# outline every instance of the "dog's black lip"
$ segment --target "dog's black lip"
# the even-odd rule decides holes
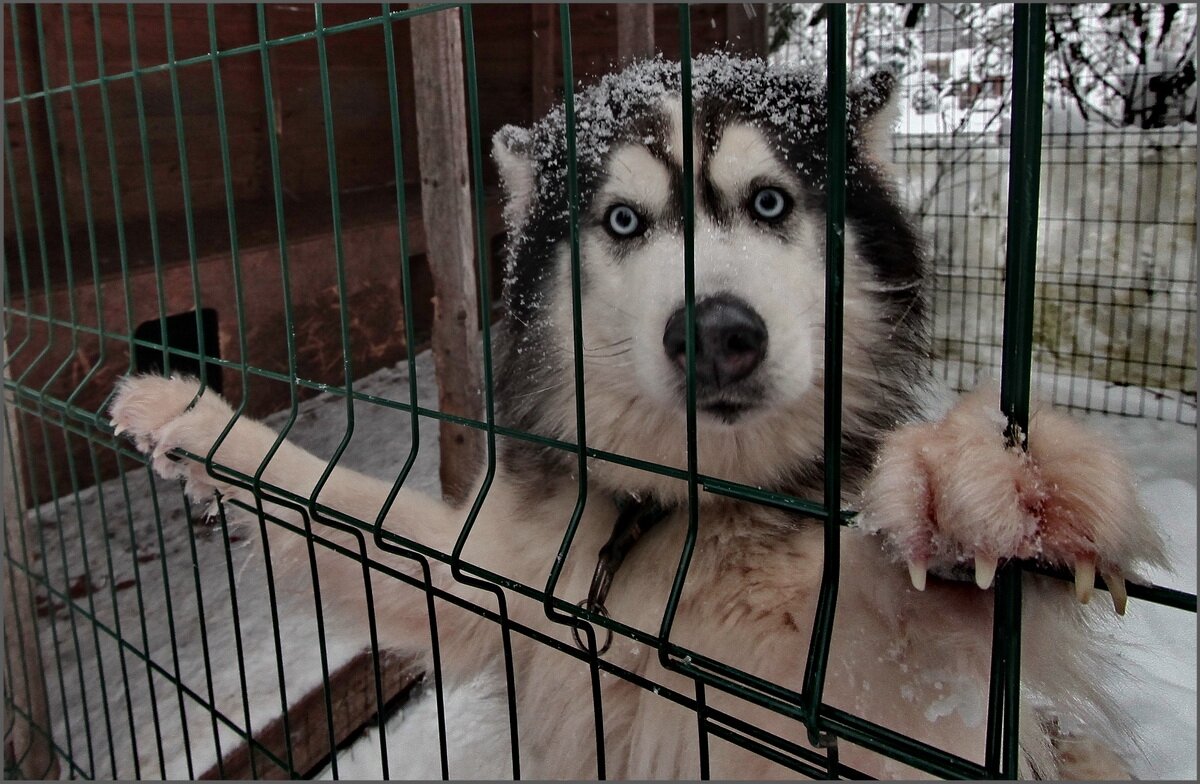
[[[718,400],[710,403],[698,404],[698,409],[729,424],[733,424],[745,413],[756,406],[750,403],[722,400]]]
[[[718,400],[710,403],[703,403],[698,406],[707,412],[718,413],[737,413],[752,407],[750,404],[733,401]]]
[[[761,387],[755,383],[741,382],[736,388],[716,389],[709,387],[697,389],[696,411],[727,424],[734,424],[744,416],[763,407],[766,402],[766,396]],[[686,406],[686,386],[682,379],[679,387],[680,403],[681,407]]]

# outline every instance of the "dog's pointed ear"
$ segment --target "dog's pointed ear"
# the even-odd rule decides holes
[[[533,162],[530,150],[532,137],[528,130],[512,125],[505,125],[494,134],[492,154],[498,166],[506,197],[503,213],[506,223],[511,227],[517,227],[523,224],[533,205],[535,196],[535,182]]]
[[[881,70],[873,73],[865,80],[853,87],[849,92],[850,120],[854,134],[860,142],[861,147],[870,158],[880,163],[885,163],[891,160],[890,144],[894,127],[898,118],[898,104],[897,77],[891,71]]]

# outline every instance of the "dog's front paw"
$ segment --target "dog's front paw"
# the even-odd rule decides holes
[[[203,495],[213,488],[205,479],[201,465],[177,460],[169,453],[176,448],[200,455],[206,454],[232,416],[232,410],[224,400],[212,392],[201,393],[201,386],[195,378],[144,375],[127,377],[120,381],[109,411],[115,435],[127,435],[140,451],[150,456],[152,468],[163,478],[186,478],[192,495]]]
[[[861,520],[863,529],[885,535],[890,548],[907,562],[914,586],[923,590],[927,570],[950,574],[973,562],[975,578],[981,588],[990,587],[999,561],[1015,558],[1033,560],[1074,571],[1077,596],[1082,603],[1090,599],[1097,569],[1105,578],[1118,613],[1124,614],[1126,599],[1124,579],[1139,564],[1163,564],[1162,542],[1138,503],[1132,475],[1110,444],[1069,418],[1047,409],[1035,411],[1029,420],[1028,451],[1006,444],[1004,420],[994,386],[967,396],[940,422],[902,427],[884,441],[875,470],[864,487]]]

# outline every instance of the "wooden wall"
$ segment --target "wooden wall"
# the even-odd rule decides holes
[[[43,7],[39,35],[33,5],[17,6],[5,53],[5,91],[8,96],[71,84],[68,60],[73,60],[74,82],[91,82],[100,75],[97,42],[101,46],[104,74],[128,75],[134,60],[134,32],[137,64],[152,71],[107,82],[115,155],[111,162],[104,132],[101,89],[94,84],[25,102],[44,222],[51,230],[59,227],[46,105],[53,113],[68,225],[82,227],[85,218],[82,158],[86,158],[93,221],[100,227],[115,220],[112,169],[114,163],[122,215],[131,226],[148,220],[150,192],[158,215],[169,216],[184,211],[179,134],[185,138],[190,200],[197,214],[225,212],[225,183],[220,161],[219,128],[213,69],[209,60],[177,67],[181,124],[176,123],[170,68],[152,69],[168,61],[166,21],[163,6],[136,4],[131,21],[125,6],[100,4],[98,12],[87,6],[72,6],[65,24],[60,5]],[[261,55],[257,49],[219,59],[234,199],[240,202],[268,202],[272,197],[267,133],[278,139],[283,190],[291,201],[328,200],[329,174],[317,41],[312,38],[269,48],[275,115],[274,128],[267,128]],[[504,123],[528,124],[557,98],[562,88],[557,7],[552,5],[488,5],[474,7],[482,131],[486,138]],[[388,187],[394,178],[383,27],[376,26],[325,35],[339,187],[343,192]],[[609,70],[616,61],[616,5],[586,4],[572,9],[576,77],[585,81]],[[753,47],[743,40],[747,19],[741,4],[698,5],[693,9],[694,50]],[[408,28],[404,21],[393,23],[406,182],[418,182]],[[5,119],[14,158],[21,227],[29,235],[37,229],[22,106],[6,106]],[[209,50],[207,9],[202,5],[178,4],[169,9],[176,60],[202,56]],[[218,48],[253,47],[259,40],[257,13],[253,5],[219,4],[214,8]],[[316,24],[311,6],[270,4],[264,13],[270,39],[313,32]],[[656,14],[656,44],[670,58],[678,53],[677,12],[673,6],[660,6]],[[379,6],[331,4],[324,8],[326,28],[376,16]],[[136,89],[140,88],[148,155],[144,155]],[[12,243],[14,216],[10,208],[5,236]],[[47,242],[57,250],[59,231],[47,230]],[[23,73],[20,87],[15,66],[19,48]],[[80,140],[74,124],[76,106],[83,132]],[[48,66],[44,80],[38,63],[43,55]],[[485,167],[489,184],[496,180],[490,165]],[[67,57],[67,29],[73,46]]]
[[[314,8],[304,5],[268,5],[263,12],[269,39],[300,35],[300,40],[268,47],[274,123],[267,113],[256,6],[220,3],[214,9],[218,49],[248,48],[218,61],[224,100],[217,100],[205,5],[175,4],[169,10],[175,60],[201,59],[169,69],[167,15],[163,6],[135,4],[131,18],[124,5],[71,6],[64,21],[62,6],[42,6],[40,25],[32,5],[6,7],[5,96],[84,84],[5,106],[5,129],[12,156],[5,169],[5,281],[14,306],[66,319],[74,297],[78,320],[114,334],[105,338],[14,317],[7,346],[25,346],[13,357],[12,375],[84,408],[96,409],[128,362],[126,303],[136,326],[159,315],[160,297],[169,316],[193,308],[191,261],[199,270],[202,305],[218,309],[221,357],[235,359],[242,334],[248,342],[246,359],[257,366],[284,371],[279,248],[282,235],[295,268],[292,293],[302,377],[327,384],[340,381],[340,345],[321,338],[338,334],[330,173]],[[366,373],[401,360],[408,349],[399,297],[399,250],[392,137],[383,26],[325,34],[338,190],[356,333],[352,348],[356,372]],[[488,4],[473,7],[483,151],[488,156],[491,134],[507,122],[526,126],[552,106],[561,93],[561,56],[557,6]],[[423,244],[408,22],[392,22],[408,219],[421,270]],[[587,4],[571,9],[576,79],[590,81],[616,64],[616,5]],[[740,3],[693,7],[693,51],[721,47],[754,51],[765,44],[764,9],[751,21]],[[233,258],[220,141],[219,107],[223,108],[241,275],[253,297],[240,333],[232,305]],[[40,427],[25,427],[30,447],[66,487],[63,443],[41,443]],[[670,58],[678,55],[676,6],[656,7],[656,46]],[[379,6],[330,4],[324,7],[325,30],[377,16]],[[260,415],[287,404],[286,385],[256,383],[248,411]],[[496,174],[489,158],[484,162],[490,242],[497,248],[503,228],[497,213]],[[269,149],[272,136],[278,145],[284,212],[283,233],[277,224]],[[428,270],[414,293],[419,343],[429,315]],[[34,477],[33,499],[50,497],[49,476]],[[75,388],[97,362],[102,365],[85,390]],[[83,442],[70,447],[85,468],[89,463]],[[104,101],[108,102],[113,148],[105,135]],[[177,123],[172,75],[177,78],[181,122]],[[236,403],[241,385],[227,380],[225,388]],[[55,160],[64,198],[57,198]],[[108,74],[103,93],[95,79]]]

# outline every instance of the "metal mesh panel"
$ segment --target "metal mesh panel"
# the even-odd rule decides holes
[[[1154,98],[1146,85],[1195,59],[1195,9],[1174,16],[1163,6],[1052,5],[1048,7],[1046,121],[1042,136],[1039,257],[1033,342],[1035,375],[1043,397],[1072,408],[1196,423],[1196,309],[1194,139],[1195,91],[1163,94],[1160,113],[1148,109]],[[898,131],[893,141],[894,165],[909,204],[920,219],[934,265],[933,318],[936,372],[958,390],[971,390],[981,378],[998,376],[1001,356],[1006,212],[1011,103],[1011,8],[958,4],[886,7],[857,4],[848,9],[855,38],[852,78],[880,68],[894,70],[901,78]],[[817,8],[777,6],[775,60],[819,64],[823,27],[808,25]]]
[[[807,777],[862,777],[838,758],[839,744],[856,744],[941,777],[1016,777],[1021,570],[1033,567],[1011,562],[1000,572],[985,763],[979,765],[822,700],[837,606],[840,535],[854,511],[840,507],[842,240],[845,211],[846,91],[856,39],[844,7],[828,5],[825,42],[829,96],[829,166],[824,498],[793,498],[700,473],[696,458],[695,324],[691,62],[693,10],[679,6],[677,29],[683,71],[688,462],[684,471],[589,447],[584,400],[571,8],[558,9],[566,108],[577,439],[567,443],[498,426],[493,398],[492,311],[481,308],[485,415],[477,420],[439,412],[418,389],[416,291],[406,180],[398,38],[418,14],[462,14],[479,297],[491,303],[493,288],[479,102],[476,20],[472,7],[443,4],[398,11],[388,6],[332,22],[335,9],[319,7],[301,29],[281,34],[260,5],[250,29],[224,30],[213,5],[204,12],[205,51],[179,51],[180,10],[126,7],[121,40],[106,39],[105,7],[9,8],[5,156],[10,235],[5,254],[6,483],[16,504],[5,508],[7,627],[5,703],[31,741],[6,763],[31,776],[53,769],[77,777],[305,776],[328,764],[337,777],[342,682],[336,664],[350,659],[322,602],[318,550],[360,562],[370,647],[356,672],[367,719],[378,723],[406,693],[378,639],[374,597],[398,583],[426,592],[432,666],[422,686],[435,691],[441,773],[452,775],[438,640],[438,612],[454,607],[490,620],[503,653],[506,736],[514,778],[523,770],[514,649],[533,645],[550,647],[586,668],[594,730],[597,777],[606,775],[604,680],[619,679],[695,716],[697,771],[707,778],[710,742],[732,743]],[[671,635],[695,542],[700,492],[809,513],[824,522],[823,578],[813,635],[797,692],[686,648]],[[1044,11],[1021,5],[1014,15],[1017,133],[993,151],[989,169],[956,158],[950,172],[1007,180],[1006,212],[964,216],[1006,236],[1006,259],[939,268],[937,297],[947,299],[994,300],[995,338],[974,338],[945,371],[968,387],[976,365],[1002,370],[1004,411],[1018,429],[1026,423],[1031,362],[1076,374],[1075,354],[1048,360],[1038,340],[1060,288],[1079,289],[1081,272],[1034,273],[1034,259],[1062,235],[1048,227],[1085,218],[1038,214],[1038,158],[1051,163],[1059,147],[1040,133]],[[658,633],[650,634],[558,597],[554,591],[588,497],[588,470],[598,460],[687,481],[689,522]],[[148,458],[115,434],[106,414],[115,379],[136,369],[138,350],[159,352],[163,371],[191,359],[204,387],[216,372],[235,406],[222,440],[262,394],[282,395],[277,438],[254,475],[236,471],[210,454],[184,455],[232,486],[253,490],[253,502],[219,499],[199,510],[175,484],[156,478]],[[495,478],[498,437],[536,442],[569,453],[577,461],[578,497],[544,585],[518,584],[463,555]],[[418,459],[427,422],[449,422],[484,433],[487,461],[482,482],[466,504],[453,547],[440,550],[384,530],[384,519]],[[408,389],[363,387],[360,370],[371,358],[352,278],[354,231],[382,203],[394,225],[394,293],[402,304]],[[371,152],[392,174],[389,194],[362,201],[342,182],[360,169],[339,129],[349,118],[333,54],[342,39],[365,31],[386,67],[386,147]],[[299,52],[310,59],[305,105],[319,108],[320,137],[299,168],[321,171],[322,216],[303,211],[287,188],[303,181],[276,132],[249,163],[235,137],[244,100],[255,103],[268,129],[288,122],[279,61]],[[374,519],[357,519],[315,500],[377,414],[408,420],[412,440],[393,473],[391,491]],[[266,465],[305,414],[301,403],[319,393],[344,401],[344,429],[323,453],[326,468],[307,498],[264,480]],[[1186,343],[1177,367],[1154,361],[1148,336],[1114,360],[1135,386],[1187,394],[1138,399],[1138,413],[1195,419],[1194,351]],[[689,689],[675,689],[599,655],[606,634],[655,649],[663,669],[687,676]],[[311,580],[305,586],[277,586],[267,531],[278,527],[304,536]],[[715,690],[795,720],[795,734],[774,733],[711,703]],[[1160,275],[1172,297],[1179,285],[1194,305],[1143,331],[1195,332],[1194,275],[1172,264]],[[329,290],[321,335],[301,334],[295,274]],[[578,630],[580,648],[513,620],[508,607],[516,601],[537,601],[551,620]],[[211,347],[203,313],[216,300],[233,304],[233,340]],[[325,268],[304,269],[300,241],[319,222],[330,229]],[[253,311],[272,309],[281,324],[262,357],[250,343]],[[1130,586],[1130,595],[1195,612],[1195,596],[1155,586]],[[194,313],[196,349],[173,347],[167,318],[178,312]],[[475,603],[436,585],[430,570],[443,564],[458,583],[479,589]],[[262,93],[231,95],[228,69],[248,69]],[[1170,243],[1186,221],[1177,215],[1144,241]],[[901,148],[915,167],[944,167],[915,145]],[[298,726],[297,697],[313,695],[315,721]],[[116,126],[116,102],[132,103],[136,123]],[[231,528],[227,515],[235,506],[258,525]],[[308,342],[332,347],[332,364],[305,352]],[[249,173],[262,178],[254,200],[239,195]],[[161,210],[168,188],[181,195],[179,215]],[[171,569],[171,551],[184,550],[191,574]],[[206,262],[214,235],[224,244],[218,266]],[[400,555],[414,572],[371,556],[376,552]],[[158,340],[136,336],[148,318],[158,323]],[[52,36],[65,53],[62,63],[46,60]],[[380,732],[379,754],[387,775],[390,752]],[[973,153],[974,145],[955,139],[952,153]],[[271,512],[279,506],[298,514],[299,524]],[[154,145],[170,127],[175,149]],[[300,673],[298,656],[316,664],[316,672]],[[300,745],[319,748],[316,760],[300,756]],[[21,53],[37,51],[37,74]],[[208,528],[186,524],[207,515]]]

